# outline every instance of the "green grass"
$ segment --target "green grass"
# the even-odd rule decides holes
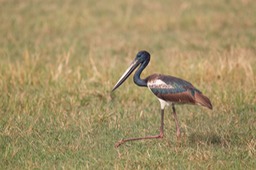
[[[147,0],[137,1],[81,1],[62,0],[50,1],[28,0],[24,1],[0,0],[0,7],[0,160],[0,166],[4,169],[253,169],[256,165],[256,24],[256,5],[253,0],[216,1],[206,2],[202,0],[178,1],[159,0],[155,2]],[[213,104],[213,111],[194,106],[176,106],[183,136],[180,145],[176,140],[175,127],[170,108],[166,108],[165,125],[165,137],[161,140],[130,142],[117,149],[114,148],[114,143],[122,138],[158,134],[160,122],[160,106],[158,101],[147,89],[135,86],[131,78],[127,81],[114,93],[109,93],[116,82],[140,49],[149,50],[152,55],[150,64],[143,73],[143,77],[156,72],[173,75],[190,81],[210,98]]]

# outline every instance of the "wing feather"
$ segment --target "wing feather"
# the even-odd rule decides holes
[[[196,104],[212,109],[212,105],[210,100],[205,96],[189,82],[182,79],[176,77],[157,74],[154,74],[146,78],[148,88],[160,99],[161,99],[167,102],[178,103],[184,103]]]

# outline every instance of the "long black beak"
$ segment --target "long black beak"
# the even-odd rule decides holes
[[[139,61],[135,59],[131,64],[129,67],[124,73],[118,81],[112,90],[112,92],[120,86],[130,75],[138,66],[140,63]]]

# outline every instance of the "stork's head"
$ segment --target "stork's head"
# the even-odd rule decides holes
[[[116,84],[112,90],[113,91],[119,87],[130,75],[140,64],[146,61],[147,61],[147,64],[150,60],[150,56],[149,52],[148,52],[144,50],[143,51],[139,51],[136,56],[134,60],[132,62],[128,68],[121,77]]]

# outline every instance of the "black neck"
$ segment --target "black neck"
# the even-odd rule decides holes
[[[135,84],[139,85],[137,86],[142,86],[147,87],[147,83],[145,79],[141,79],[140,76],[142,72],[148,64],[149,62],[149,60],[146,60],[143,62],[142,63],[135,73],[133,79]]]

